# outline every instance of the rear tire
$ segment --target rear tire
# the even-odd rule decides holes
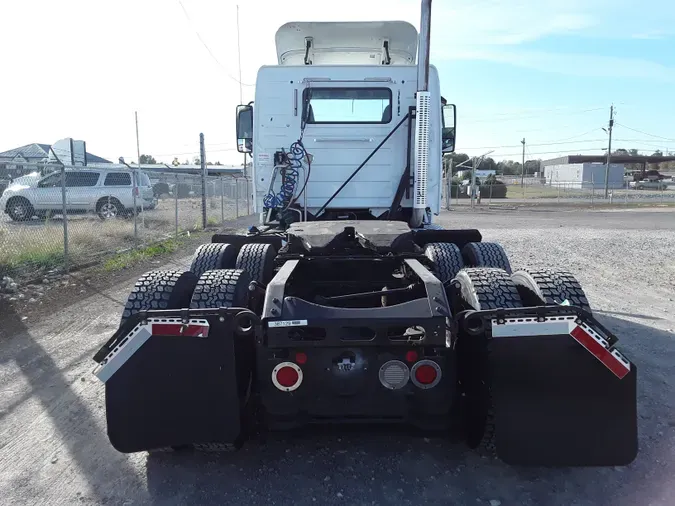
[[[492,457],[496,456],[495,412],[491,392],[491,381],[488,358],[489,352],[489,342],[484,334],[478,336],[464,335],[457,341],[458,367],[458,374],[463,395],[461,399],[465,438],[468,446],[480,454]],[[523,307],[517,288],[506,271],[495,268],[468,268],[459,272],[455,279],[455,289],[453,293],[453,305],[455,312],[469,309],[480,310]]]
[[[572,305],[583,309],[589,313],[592,313],[591,307],[586,295],[577,279],[570,273],[565,271],[541,270],[524,269],[511,274],[511,278],[516,286],[525,305],[531,306],[542,305],[557,305],[567,300]]]
[[[459,285],[459,293],[460,299],[455,299],[455,305],[465,309],[481,310],[522,307],[522,302],[517,287],[507,272],[498,268],[467,268],[460,271],[454,279]]]
[[[27,221],[31,220],[34,214],[34,209],[30,202],[25,197],[16,197],[9,200],[7,204],[7,212],[13,221]]]
[[[113,198],[104,198],[99,200],[96,206],[96,212],[101,220],[107,220],[116,218],[124,215],[125,211],[124,207],[117,199]]]
[[[128,299],[122,317],[122,324],[132,315],[145,310],[177,309],[188,308],[193,291],[197,283],[197,277],[189,271],[173,270],[154,270],[146,273],[138,279]]]
[[[512,269],[507,256],[502,246],[496,243],[484,242],[475,242],[467,244],[463,249],[462,252],[466,265],[473,267],[492,268],[502,269],[511,275]]]
[[[219,269],[205,272],[200,278],[194,291],[190,307],[197,309],[218,309],[222,307],[248,307],[249,295],[248,287],[251,280],[249,275],[246,271],[235,269]],[[240,338],[234,337],[236,364],[238,379],[238,393],[241,404],[240,409],[247,411],[254,377],[255,351],[253,337],[247,338]],[[238,450],[241,446],[241,440],[233,444],[212,442],[191,444],[186,448],[201,452],[232,452]],[[248,424],[249,429],[254,424]]]
[[[235,247],[229,244],[223,243],[207,243],[198,247],[193,256],[190,271],[194,273],[198,279],[206,272],[211,270],[226,269],[234,267],[237,252]]]
[[[190,308],[199,309],[201,308],[216,309],[223,307],[248,307],[250,276],[246,271],[235,269],[219,269],[217,270],[210,270],[202,274],[197,282],[193,292],[190,304]]]
[[[272,279],[274,271],[274,260],[276,256],[275,248],[271,244],[253,243],[242,245],[236,261],[235,268],[247,271],[251,279],[265,285]]]
[[[454,243],[430,243],[425,246],[424,253],[427,258],[434,264],[434,273],[439,280],[444,284],[453,279],[464,266],[464,261],[460,250]]]

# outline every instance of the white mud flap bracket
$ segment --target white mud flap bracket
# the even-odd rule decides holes
[[[586,323],[578,320],[577,316],[561,316],[542,319],[534,317],[524,318],[510,318],[501,323],[496,319],[492,319],[492,334],[493,338],[514,337],[540,336],[568,334],[581,345],[614,374],[622,380],[631,370],[631,363],[617,350],[612,348],[608,340]]]
[[[139,324],[111,350],[109,354],[97,365],[93,372],[104,384],[143,346],[151,336],[208,337],[210,324],[206,319],[191,319],[186,323],[180,318],[150,318]]]

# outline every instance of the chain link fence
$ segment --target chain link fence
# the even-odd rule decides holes
[[[658,182],[626,182],[609,186],[606,199],[604,182],[586,181],[546,181],[536,178],[514,178],[498,176],[496,181],[481,183],[472,188],[468,181],[464,181],[459,184],[453,180],[443,179],[443,207],[449,210],[452,206],[521,203],[598,205],[627,205],[654,204],[675,205],[675,181],[665,180]]]
[[[163,171],[138,169],[112,164],[108,166],[82,167],[40,164],[28,167],[25,175],[4,183],[6,187],[0,198],[0,277],[12,275],[39,275],[50,270],[62,272],[74,267],[98,262],[117,253],[144,247],[194,232],[217,227],[229,220],[251,214],[251,199],[252,187],[250,179],[228,175],[207,176],[203,185],[201,174],[183,173],[180,169]]]

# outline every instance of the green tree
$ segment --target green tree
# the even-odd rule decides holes
[[[149,164],[157,164],[156,160],[153,156],[149,155],[144,155],[143,153],[140,157],[140,164],[148,165]]]

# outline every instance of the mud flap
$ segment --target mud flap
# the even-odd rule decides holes
[[[558,466],[602,466],[627,465],[637,456],[636,367],[626,361],[627,368],[617,375],[570,335],[511,336],[493,337],[490,344],[490,362],[493,404],[495,409],[496,452],[505,463],[516,465]]]
[[[241,431],[240,387],[238,383],[232,322],[219,322],[217,318],[211,318],[211,324],[206,320],[200,320],[207,330],[203,332],[191,321],[189,326],[158,324],[159,319],[150,319],[145,325],[139,324],[124,345],[130,349],[119,348],[117,357],[110,359],[105,366],[113,369],[97,373],[105,383],[107,425],[110,442],[117,451],[127,453],[199,443],[219,443],[232,444],[237,442]]]

